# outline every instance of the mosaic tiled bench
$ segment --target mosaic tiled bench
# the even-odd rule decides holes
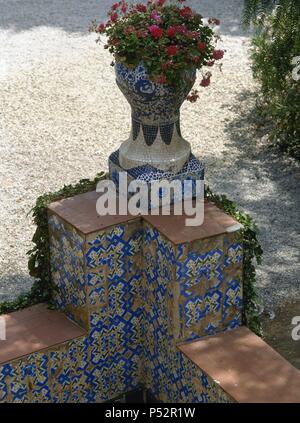
[[[226,336],[233,334],[238,338],[241,330],[243,250],[239,228],[234,220],[209,203],[205,203],[205,221],[201,227],[188,227],[184,225],[185,216],[114,216],[99,217],[96,213],[97,194],[92,192],[51,204],[49,208],[49,224],[51,244],[52,278],[58,289],[54,299],[57,306],[74,324],[65,319],[58,333],[66,334],[65,323],[83,332],[50,345],[42,353],[36,350],[19,353],[17,348],[13,356],[7,358],[0,368],[0,401],[100,402],[108,401],[140,388],[150,391],[152,397],[164,402],[223,402],[260,400],[259,396],[240,397],[235,391],[228,390],[228,381],[216,373],[202,347],[204,342],[221,337],[229,350]],[[276,367],[276,375],[286,381],[287,369],[293,376],[294,387],[299,383],[300,373],[281,358]],[[271,368],[264,367],[274,351],[264,348],[265,357],[261,362],[260,371],[267,374]],[[218,357],[220,344],[208,344],[211,349],[210,357]],[[236,342],[231,351],[233,358],[242,353],[242,347]],[[14,350],[15,346],[8,337],[8,350]],[[261,383],[261,378],[252,376],[251,383]],[[224,360],[225,374],[232,363]],[[237,380],[240,386],[247,385],[246,379]],[[45,333],[49,330],[45,322]]]
[[[194,363],[196,372],[208,374],[234,402],[247,403],[300,403],[300,372],[262,340],[246,327],[242,327],[235,330],[220,334],[197,341],[180,345],[179,349],[183,352],[187,360]]]
[[[2,317],[6,323],[6,341],[0,341],[0,402],[60,402],[75,401],[80,398],[80,380],[82,359],[81,355],[83,343],[86,338],[86,331],[66,318],[62,312],[48,310],[46,305],[42,304],[17,312]]]

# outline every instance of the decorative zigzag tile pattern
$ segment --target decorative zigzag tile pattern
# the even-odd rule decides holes
[[[211,240],[198,241],[188,245],[174,246],[155,229],[148,224],[144,224],[144,233],[143,254],[145,261],[144,271],[146,284],[145,299],[144,333],[143,337],[145,348],[145,373],[144,380],[154,396],[165,402],[207,402],[224,401],[226,395],[204,374],[177,351],[176,343],[199,338],[241,325],[242,293],[241,273],[242,267],[242,248],[236,234],[224,235]]]
[[[159,400],[166,402],[224,402],[231,401],[217,385],[178,350],[176,345],[181,342],[232,329],[241,325],[242,295],[242,263],[243,253],[239,234],[228,234],[188,244],[174,245],[149,224],[139,219],[92,234],[85,237],[54,214],[49,219],[51,250],[52,276],[57,289],[54,299],[58,308],[62,310],[73,320],[86,328],[88,335],[0,366],[0,402],[100,402],[107,401],[143,385]]]
[[[88,371],[87,339],[82,337],[62,344],[47,350],[35,353],[21,359],[0,366],[0,401],[3,402],[59,403],[68,402],[90,402],[91,391],[88,387],[87,381]]]

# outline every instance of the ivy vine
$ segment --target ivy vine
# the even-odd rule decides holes
[[[50,261],[50,250],[47,213],[47,208],[50,203],[90,191],[94,190],[97,184],[101,179],[105,179],[108,176],[103,172],[97,175],[94,180],[82,179],[77,184],[64,186],[61,190],[38,197],[36,204],[32,210],[33,220],[36,226],[36,230],[32,240],[35,246],[27,253],[29,255],[28,266],[30,275],[35,278],[35,282],[29,292],[21,295],[14,301],[0,303],[0,314],[12,312],[41,302],[47,302],[50,308],[53,307],[51,300],[54,288],[51,282]],[[243,238],[244,248],[243,269],[244,273],[243,278],[243,294],[244,298],[243,319],[243,323],[251,329],[255,334],[261,335],[261,325],[258,313],[258,297],[255,287],[256,281],[255,262],[260,264],[263,251],[258,240],[258,230],[252,218],[247,214],[240,211],[235,203],[231,201],[224,195],[217,195],[212,192],[209,187],[205,187],[205,194],[206,198],[243,225]]]
[[[47,193],[37,198],[36,204],[31,211],[36,228],[32,240],[34,247],[27,253],[29,257],[28,264],[29,273],[35,280],[31,289],[28,293],[22,294],[13,301],[8,301],[0,303],[0,314],[8,313],[42,302],[47,302],[52,309],[51,299],[54,287],[51,282],[50,261],[50,244],[48,226],[47,209],[50,203],[90,191],[94,190],[99,181],[106,178],[106,173],[103,172],[96,175],[95,179],[91,180],[87,179],[83,179],[74,185],[66,185],[58,191],[53,193]]]

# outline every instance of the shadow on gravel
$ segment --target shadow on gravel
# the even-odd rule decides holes
[[[291,324],[294,317],[299,316],[300,320],[300,301],[289,304],[284,304],[278,309],[276,311],[275,319],[271,320],[266,318],[263,319],[263,323],[264,339],[276,350],[300,370],[300,340],[293,339],[292,334],[293,330],[295,330],[295,325]],[[300,334],[300,330],[296,332]]]
[[[262,265],[258,267],[257,278],[257,284],[264,309],[262,317],[265,339],[279,352],[300,369],[300,342],[293,341],[291,335],[292,328],[291,321],[294,316],[300,316],[300,256],[300,221],[299,217],[300,201],[300,165],[292,159],[285,157],[276,149],[269,146],[267,139],[268,128],[263,125],[263,121],[254,108],[249,110],[249,101],[255,105],[256,93],[245,91],[238,95],[232,103],[223,106],[227,109],[234,109],[237,117],[228,123],[225,131],[229,140],[224,150],[222,159],[217,160],[213,157],[203,157],[204,161],[210,166],[216,166],[217,171],[213,172],[212,180],[207,182],[216,192],[224,193],[238,204],[240,208],[249,213],[255,220],[260,231],[259,236],[264,252]],[[271,315],[275,320],[269,319]],[[227,161],[226,156],[231,156]]]
[[[281,228],[283,232],[293,229],[300,229],[300,223],[297,217],[300,206],[300,188],[299,183],[300,171],[300,167],[298,163],[292,159],[284,155],[276,148],[271,146],[267,138],[268,131],[270,127],[264,125],[264,120],[259,116],[255,107],[249,110],[247,103],[258,95],[252,92],[244,91],[237,96],[233,104],[224,106],[235,109],[239,108],[239,112],[237,118],[228,123],[225,132],[229,135],[230,141],[226,146],[229,150],[235,151],[235,158],[237,174],[235,182],[247,182],[252,188],[253,193],[255,193],[255,188],[261,186],[266,188],[263,190],[257,190],[256,195],[251,199],[246,190],[240,190],[241,198],[248,206],[266,210],[266,223],[270,226],[273,222],[276,226],[279,222],[276,220],[281,217],[280,221],[283,225]],[[231,188],[236,190],[240,188],[235,184],[231,184]],[[279,212],[277,216],[272,215],[274,211]],[[289,226],[285,224],[289,219]],[[244,179],[248,176],[248,182]],[[226,168],[226,162],[224,164]]]
[[[6,301],[11,301],[17,298],[21,294],[27,293],[31,288],[33,282],[33,278],[28,275],[24,274],[6,274],[4,275],[0,275],[0,303]]]
[[[0,0],[0,29],[11,30],[17,32],[31,29],[42,26],[59,28],[69,32],[77,32],[86,33],[90,24],[93,19],[102,20],[106,19],[107,10],[118,0],[56,0],[16,0],[12,1]],[[199,0],[190,0],[186,2],[205,17],[211,16],[220,18],[222,22],[222,34],[237,36],[244,35],[244,31],[241,27],[240,20],[243,0],[226,0],[226,6],[224,7],[224,0],[202,0],[199,6]]]
[[[299,218],[300,200],[300,166],[292,159],[285,157],[275,148],[270,148],[265,135],[267,131],[255,109],[249,110],[249,101],[257,94],[246,91],[239,95],[231,104],[224,104],[224,108],[239,110],[236,118],[228,123],[225,131],[229,140],[223,153],[223,157],[217,161],[212,157],[203,157],[204,161],[208,163],[208,167],[214,165],[217,169],[213,174],[213,180],[208,182],[216,192],[225,193],[256,220],[260,231],[260,238],[264,251],[263,263],[259,270],[258,282],[265,306],[270,309],[281,303],[282,299],[291,300],[300,297],[299,277],[300,269],[299,253],[300,249],[300,222]],[[225,159],[230,154],[230,160]]]

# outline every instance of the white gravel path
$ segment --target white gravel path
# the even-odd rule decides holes
[[[0,300],[10,299],[29,288],[32,282],[28,276],[26,251],[30,248],[34,228],[27,214],[38,196],[84,177],[93,177],[97,171],[107,169],[107,155],[117,147],[129,129],[129,107],[114,83],[113,69],[109,65],[112,57],[95,43],[95,37],[86,31],[91,20],[104,14],[112,0],[0,0],[0,219]],[[248,38],[239,25],[243,0],[196,0],[190,2],[194,7],[202,3],[198,8],[204,16],[215,16],[221,18],[224,45],[227,51],[222,75],[216,73],[211,88],[201,91],[201,99],[196,105],[184,104],[182,118],[184,135],[192,144],[194,152],[207,163],[207,182],[216,192],[225,193],[256,219],[261,231],[261,240],[265,251],[264,262],[258,272],[259,287],[267,308],[271,308],[287,299],[300,298],[299,269],[299,168],[293,161],[282,158],[266,148],[265,138],[258,137],[254,130],[255,116],[253,112],[257,88],[252,78],[247,52]]]

